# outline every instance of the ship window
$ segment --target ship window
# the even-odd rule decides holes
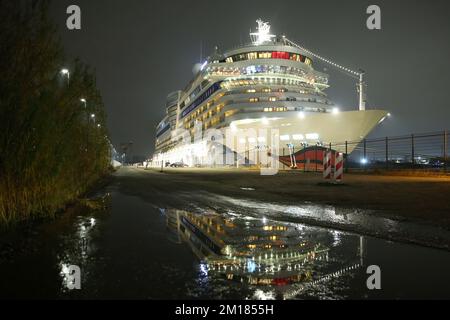
[[[257,52],[252,52],[247,54],[249,60],[257,59],[258,57]]]
[[[271,58],[271,53],[269,52],[259,52],[258,57],[261,59],[266,59]]]
[[[257,97],[253,98],[250,98],[249,101],[252,102],[258,102],[259,100],[259,98],[255,98]]]
[[[272,102],[274,102],[278,99],[275,97],[269,97],[269,99],[268,100]]]
[[[275,59],[289,59],[289,53],[287,52],[272,52],[272,58]]]

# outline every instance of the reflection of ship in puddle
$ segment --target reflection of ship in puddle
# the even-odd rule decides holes
[[[321,233],[304,231],[307,227],[300,225],[246,217],[238,217],[234,215],[220,215],[214,212],[198,214],[169,208],[166,212],[168,228],[171,232],[171,239],[179,243],[186,242],[190,245],[191,249],[202,262],[200,266],[202,272],[211,276],[218,276],[252,285],[275,285],[280,286],[305,282],[312,283],[332,274],[339,274],[341,270],[334,270],[330,273],[324,274],[316,272],[316,266],[327,264],[329,257],[329,246],[322,244],[329,242],[326,238],[329,232]],[[345,269],[352,270],[357,264],[353,264]]]

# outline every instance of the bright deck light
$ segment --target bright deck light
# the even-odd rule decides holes
[[[268,22],[264,22],[260,19],[259,18],[256,22],[258,23],[257,32],[251,33],[250,34],[252,41],[254,45],[260,45],[266,42],[272,41],[270,40],[276,36],[270,34],[270,29],[271,27]]]

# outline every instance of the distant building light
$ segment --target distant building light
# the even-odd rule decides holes
[[[368,163],[368,160],[366,158],[362,158],[360,162],[362,163],[360,164],[364,164],[364,165]]]

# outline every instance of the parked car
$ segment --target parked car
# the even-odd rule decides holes
[[[188,165],[183,163],[184,162],[177,162],[173,163],[169,166],[172,167],[176,168],[183,167],[188,167]]]

